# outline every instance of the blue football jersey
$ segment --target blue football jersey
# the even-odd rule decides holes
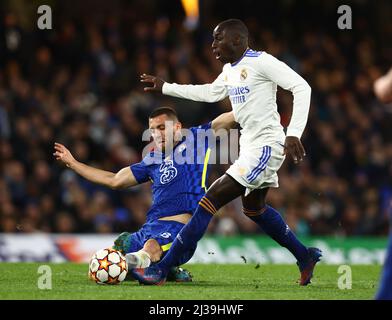
[[[208,137],[212,138],[210,133],[205,139],[197,139],[197,135],[202,136],[207,130],[211,128],[211,123],[190,128],[190,133],[181,140],[173,149],[172,153],[168,154],[155,150],[146,156],[141,162],[131,165],[130,167],[136,179],[140,184],[148,181],[152,181],[152,194],[153,202],[151,207],[147,214],[147,222],[153,221],[162,217],[185,213],[193,213],[202,197],[205,193],[205,189],[202,184],[204,171],[204,182],[208,174],[208,161],[207,157],[208,143]]]

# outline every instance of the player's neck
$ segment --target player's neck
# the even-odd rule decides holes
[[[249,48],[250,50],[249,46],[240,54],[242,55],[240,55],[234,59],[233,60],[235,61],[229,62],[234,65],[238,63],[244,56],[248,50]]]

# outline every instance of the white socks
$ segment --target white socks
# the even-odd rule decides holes
[[[137,268],[146,268],[150,266],[151,262],[150,256],[146,251],[140,250],[136,252],[126,254],[126,260],[128,265],[128,269]]]

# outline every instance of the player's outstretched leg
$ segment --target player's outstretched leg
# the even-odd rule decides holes
[[[279,213],[273,208],[265,204],[265,199],[268,189],[266,188],[252,191],[248,196],[242,198],[244,214],[260,226],[263,231],[282,246],[288,249],[295,257],[300,270],[301,276],[299,281],[300,285],[305,285],[309,284],[312,277],[314,268],[317,262],[320,261],[321,251],[316,248],[308,248],[302,244],[284,221]]]
[[[113,249],[117,250],[124,254],[126,257],[129,271],[135,268],[147,268],[151,263],[151,255],[147,252],[155,251],[158,255],[157,249],[150,247],[154,247],[153,240],[148,241],[152,244],[146,243],[143,249],[135,252],[128,252],[132,249],[131,244],[131,233],[127,232],[122,232],[119,236],[114,242]],[[187,270],[176,266],[171,268],[168,274],[167,281],[180,282],[192,282],[192,277],[191,273]],[[129,280],[135,280],[133,277],[133,271],[128,273],[127,278]]]
[[[132,234],[126,232],[122,232],[119,236],[114,242],[113,249],[120,251],[126,258],[128,266],[128,269],[137,268],[147,268],[151,263],[151,254],[148,245],[148,240],[142,249],[134,252],[130,252],[136,248],[132,246]],[[153,247],[152,249],[153,255],[159,255],[155,251]],[[160,251],[159,244],[155,244],[157,245]]]
[[[180,283],[191,282],[193,281],[193,277],[191,273],[187,270],[180,267],[172,267],[169,271],[169,272],[167,276],[166,281],[171,282],[176,282]],[[128,273],[126,279],[127,280],[137,280],[137,275],[135,278],[134,274],[141,274],[139,273],[143,271],[142,270],[135,268],[137,269],[131,269]]]
[[[135,269],[133,272],[133,276],[143,284],[149,284],[160,285],[164,283],[170,268],[178,264],[179,257],[180,257],[200,240],[208,226],[211,219],[217,210],[215,206],[207,196],[204,196],[200,201],[198,207],[192,217],[179,233],[173,243],[171,247],[161,262],[146,269]]]
[[[194,248],[205,232],[211,219],[218,209],[227,203],[231,201],[243,193],[245,188],[228,175],[225,175],[214,182],[206,194],[200,201],[198,207],[190,220],[181,230],[177,236],[171,247],[162,260],[157,264],[145,269],[138,269],[139,271],[134,272],[134,276],[138,279],[140,283],[147,284],[154,284],[158,285],[164,283],[166,277],[171,267],[178,265],[180,259],[188,252]]]
[[[305,286],[311,283],[311,280],[313,276],[313,273],[316,263],[320,261],[322,254],[321,250],[317,248],[309,247],[311,248],[307,248],[308,252],[307,260],[300,262],[298,260],[297,264],[299,268],[301,276],[300,275],[299,283],[300,285]]]
[[[390,232],[386,259],[384,265],[379,289],[377,293],[376,298],[378,300],[392,300],[392,229]]]

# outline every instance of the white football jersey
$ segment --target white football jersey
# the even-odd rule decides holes
[[[277,85],[292,92],[294,97],[293,104],[293,111],[290,123],[287,129],[287,136],[296,136],[300,139],[306,125],[310,104],[311,89],[306,81],[286,64],[267,53],[247,49],[240,60],[232,64],[225,64],[222,72],[213,83],[201,85],[184,85],[165,83],[162,89],[163,94],[184,98],[197,101],[212,102],[220,101],[229,95],[235,118],[242,128],[240,144],[242,148],[249,146],[262,145],[275,142],[284,142],[285,135],[281,124],[276,102]]]

